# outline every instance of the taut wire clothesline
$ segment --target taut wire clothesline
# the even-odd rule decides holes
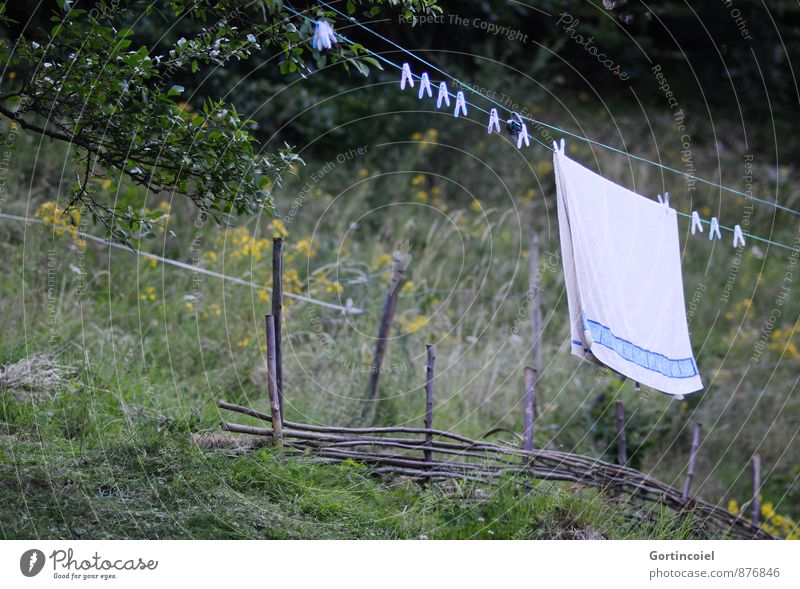
[[[688,180],[694,180],[733,194],[738,195],[800,217],[800,211],[743,192],[707,179],[683,172],[671,167],[628,152],[623,150],[530,117],[521,116],[517,113],[512,113],[521,119],[565,134],[569,136],[623,155],[630,158],[682,176]],[[463,87],[480,96],[503,110],[509,109],[476,89],[471,85],[463,83],[459,79],[368,27],[353,17],[345,14],[321,0],[320,3],[356,25],[441,74],[447,78],[454,81],[458,87]],[[747,232],[742,232],[743,236],[768,245],[794,252],[800,252],[800,248]],[[405,67],[380,54],[373,52],[368,48],[364,48],[370,55],[402,72]],[[307,15],[286,4],[283,7],[295,14],[312,22],[317,22]],[[465,102],[471,107],[485,114],[492,116],[491,112],[471,102]],[[736,229],[719,223],[719,228],[733,234],[737,233]],[[349,38],[339,32],[333,31],[337,37],[348,43],[354,43]],[[531,136],[534,141],[552,152],[553,148],[535,137]],[[676,214],[691,220],[691,215],[676,209]],[[420,75],[410,72],[413,78],[422,81],[424,74]],[[700,223],[711,226],[712,222],[701,218]],[[447,93],[450,97],[459,98],[448,89]]]
[[[75,232],[82,238],[102,244],[112,248],[124,250],[162,263],[244,286],[272,292],[272,288],[236,277],[227,275],[194,265],[129,247],[82,231]],[[353,306],[342,306],[293,293],[283,292],[283,296],[300,301],[327,308],[338,310],[346,314],[361,314],[364,310]],[[28,223],[44,224],[44,220],[22,216],[0,213],[0,219],[4,219]]]

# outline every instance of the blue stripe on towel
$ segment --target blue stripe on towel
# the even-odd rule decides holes
[[[591,350],[585,346],[583,342],[575,340],[571,340],[572,344],[582,348],[584,352],[588,352]]]
[[[675,359],[669,358],[662,354],[644,349],[629,341],[614,335],[610,329],[596,321],[584,319],[584,325],[590,332],[595,343],[602,345],[616,352],[621,358],[645,368],[659,373],[670,378],[689,378],[699,375],[694,358]],[[572,344],[584,345],[573,340]]]

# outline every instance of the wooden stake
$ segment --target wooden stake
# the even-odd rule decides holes
[[[696,463],[697,453],[700,441],[702,423],[696,422],[691,447],[687,473],[684,485],[682,497],[684,500],[688,499],[692,480]]]
[[[541,290],[541,277],[539,269],[539,255],[538,234],[534,233],[531,238],[529,254],[529,261],[530,283],[533,295],[532,322],[532,328],[533,350],[532,355],[533,367],[537,375],[542,372],[542,326],[540,296]],[[537,402],[539,401],[534,390],[534,397]],[[537,414],[535,405],[535,414]]]
[[[618,464],[623,466],[627,465],[628,460],[627,453],[627,446],[625,428],[624,406],[621,400],[615,401],[616,422],[618,449]]]
[[[399,250],[394,252],[393,261],[392,276],[385,301],[373,360],[368,384],[367,405],[365,409],[365,418],[372,406],[372,402],[376,398],[383,360],[385,354],[390,331],[397,304],[397,299],[407,266],[412,257],[406,252]]]
[[[524,384],[525,388],[524,401],[523,443],[523,450],[528,451],[532,451],[533,447],[533,437],[535,425],[535,416],[534,412],[535,400],[536,369],[527,366],[524,371]]]
[[[431,450],[433,439],[432,433],[433,419],[433,397],[434,391],[433,387],[435,358],[436,360],[435,347],[431,344],[427,344],[427,358],[426,381],[426,400],[425,429],[427,429],[424,455],[426,463],[432,461],[432,454]]]
[[[272,302],[271,309],[275,324],[275,362],[276,366],[275,375],[278,399],[281,415],[283,417],[283,388],[282,365],[282,304],[283,252],[283,242],[281,238],[273,238],[272,263],[273,288],[272,293]]]
[[[761,477],[761,466],[760,455],[757,453],[752,456],[753,484],[753,491],[751,517],[751,522],[753,526],[759,526],[760,520],[760,512],[761,508],[760,501]]]
[[[267,341],[267,358],[268,390],[270,402],[272,431],[275,444],[279,452],[283,452],[283,431],[279,397],[276,379],[275,338],[275,320],[273,315],[266,315]]]

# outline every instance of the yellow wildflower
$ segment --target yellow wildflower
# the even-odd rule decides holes
[[[325,292],[330,293],[335,293],[339,294],[343,292],[344,288],[338,281],[333,281],[326,284],[325,288]]]
[[[734,499],[730,499],[728,502],[728,511],[733,514],[737,516],[740,512],[740,508],[737,501]]]
[[[313,258],[316,254],[315,248],[317,244],[316,240],[310,239],[300,239],[294,247],[297,252],[308,257]]]
[[[140,293],[140,299],[143,301],[155,302],[157,300],[157,296],[155,292],[155,287],[149,286],[145,288],[144,292]]]
[[[286,269],[284,272],[283,283],[284,291],[287,292],[298,294],[302,292],[302,284],[297,270],[293,269]]]
[[[274,219],[270,224],[270,225],[275,237],[285,238],[288,234],[285,224],[279,219]]]
[[[405,330],[410,333],[415,333],[426,325],[427,321],[426,317],[422,316],[419,316],[413,320],[405,325]]]
[[[380,255],[373,265],[373,269],[377,269],[392,263],[393,257],[389,254]]]
[[[61,236],[68,232],[78,247],[85,250],[86,244],[85,240],[81,239],[77,227],[81,219],[81,214],[79,210],[73,207],[65,211],[60,209],[56,202],[50,201],[42,204],[33,215],[41,219],[45,224],[53,227],[53,233],[57,236]]]

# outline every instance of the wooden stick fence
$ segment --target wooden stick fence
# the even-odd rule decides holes
[[[631,499],[657,503],[681,513],[691,513],[697,522],[706,529],[744,539],[771,539],[770,534],[722,508],[693,497],[684,497],[680,491],[642,472],[581,455],[549,450],[526,450],[469,438],[450,432],[431,428],[393,427],[342,427],[320,426],[286,421],[283,425],[282,436],[286,450],[308,454],[327,462],[337,462],[349,459],[374,466],[376,474],[391,474],[407,476],[420,481],[455,478],[486,483],[508,474],[516,474],[534,480],[571,482],[606,491],[629,494]],[[276,429],[223,422],[223,430],[274,439]],[[272,422],[272,416],[246,407],[219,401],[220,409],[256,418],[268,423]]]
[[[280,311],[281,276],[274,280],[273,315],[266,315],[268,387],[270,414],[220,400],[217,405],[220,409],[255,418],[269,424],[269,428],[223,421],[222,427],[226,431],[264,437],[274,442],[278,450],[306,454],[321,462],[352,460],[372,465],[374,474],[403,475],[422,482],[456,478],[485,484],[511,473],[531,480],[571,482],[612,493],[616,497],[626,494],[633,500],[657,503],[682,514],[689,514],[705,529],[743,539],[773,539],[771,535],[758,526],[760,479],[760,457],[756,454],[753,458],[753,509],[751,522],[689,494],[700,440],[701,423],[695,426],[687,474],[682,492],[646,474],[626,466],[627,460],[622,402],[617,401],[616,412],[620,464],[613,464],[586,456],[558,451],[533,449],[536,371],[529,367],[525,371],[523,448],[492,443],[433,428],[433,387],[436,352],[434,346],[428,344],[427,351],[425,427],[347,427],[323,426],[285,421],[282,415],[282,375],[280,365]],[[384,318],[392,315],[393,297],[407,265],[407,258],[396,255],[395,274],[397,281],[389,291]],[[281,253],[282,243],[276,239],[272,267],[279,275],[282,271]],[[375,360],[379,367],[382,359],[381,341],[380,337]],[[383,338],[389,333],[384,320],[381,326]],[[370,392],[377,392],[377,379],[371,386]]]

